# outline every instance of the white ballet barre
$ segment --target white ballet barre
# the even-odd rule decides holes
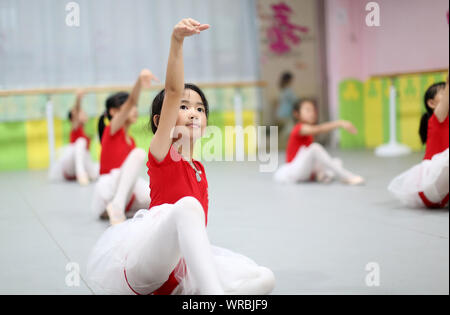
[[[21,95],[47,95],[46,114],[48,133],[48,140],[50,163],[51,166],[56,160],[55,135],[54,130],[54,106],[51,97],[54,94],[73,94],[82,89],[86,94],[91,93],[98,93],[107,92],[111,93],[131,90],[133,86],[91,86],[89,87],[72,87],[50,88],[25,89],[7,90],[0,90],[0,97],[7,97]],[[198,86],[203,89],[234,88],[235,92],[234,99],[235,125],[237,127],[244,127],[242,89],[249,87],[263,88],[267,86],[266,81],[238,81],[236,82],[204,83],[199,83]],[[243,154],[244,142],[244,135],[236,138],[236,155]],[[155,85],[150,88],[150,90],[161,90],[165,87],[162,85]]]
[[[412,152],[411,148],[405,145],[398,142],[397,133],[397,91],[395,85],[395,81],[399,76],[410,75],[418,75],[445,72],[449,71],[446,68],[441,70],[437,70],[417,72],[403,73],[399,73],[383,75],[374,76],[373,78],[381,78],[390,77],[390,101],[389,120],[390,118],[389,126],[390,130],[389,135],[389,142],[386,144],[380,146],[375,149],[375,155],[382,157],[395,157],[408,155]]]

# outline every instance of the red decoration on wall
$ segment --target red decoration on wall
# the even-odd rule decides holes
[[[269,48],[274,53],[280,55],[291,52],[292,46],[301,45],[301,38],[298,33],[309,33],[309,28],[291,23],[289,20],[293,11],[290,6],[284,3],[279,4],[273,5],[271,7],[273,11],[273,24],[267,31],[267,36],[269,40]]]

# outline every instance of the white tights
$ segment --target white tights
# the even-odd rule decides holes
[[[292,183],[310,180],[311,176],[314,172],[330,172],[337,175],[340,180],[345,181],[355,177],[356,175],[343,168],[343,166],[329,155],[327,151],[318,143],[314,143],[307,147],[301,148],[292,162],[282,166],[275,174],[274,179],[279,182]]]
[[[92,180],[95,180],[98,176],[98,165],[92,161],[89,151],[87,149],[87,140],[83,138],[79,138],[72,146],[73,150],[70,154],[66,155],[62,161],[62,165],[64,174],[68,176],[77,178],[84,177],[88,177]]]
[[[113,198],[111,202],[113,208],[123,213],[125,213],[127,203],[130,199],[133,193],[135,193],[136,201],[139,204],[148,201],[148,203],[143,205],[143,208],[148,208],[150,203],[149,196],[147,196],[146,189],[136,185],[138,181],[140,171],[145,163],[146,157],[145,151],[141,149],[134,149],[128,156],[120,169],[120,175],[117,187]],[[142,191],[144,194],[140,193],[142,189],[146,191]]]
[[[266,268],[255,266],[259,270],[251,273],[258,275],[245,282],[234,292],[224,292],[214,261],[210,243],[206,232],[204,211],[200,203],[194,197],[185,197],[174,204],[161,210],[161,221],[156,225],[148,228],[149,233],[132,249],[127,258],[126,269],[129,285],[140,294],[149,294],[155,291],[165,282],[180,260],[183,257],[191,275],[197,285],[200,292],[196,293],[202,295],[245,294],[269,294],[274,287],[274,278],[272,273]]]
[[[96,185],[92,203],[92,210],[96,216],[103,216],[108,205],[112,205],[118,216],[124,216],[127,206],[133,194],[135,198],[130,209],[132,213],[141,209],[148,209],[150,202],[150,196],[149,183],[139,177],[139,173],[146,161],[146,153],[141,149],[134,149],[128,156],[120,169],[113,170],[110,174],[102,175]]]

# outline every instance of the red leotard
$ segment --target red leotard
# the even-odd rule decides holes
[[[448,115],[446,119],[441,124],[434,114],[433,114],[428,123],[428,132],[426,148],[426,152],[424,160],[432,160],[433,156],[442,152],[449,148],[449,119]]]
[[[130,136],[131,144],[127,142],[126,135],[124,128],[122,128],[113,135],[111,137],[110,130],[110,126],[107,126],[103,132],[102,143],[101,141],[102,147],[100,161],[100,175],[108,174],[112,169],[120,168],[132,150],[136,148],[134,139]]]
[[[72,129],[70,135],[70,143],[72,144],[76,142],[79,138],[83,138],[86,139],[87,143],[87,149],[89,149],[90,145],[90,138],[85,134],[83,125],[81,125],[76,129]]]
[[[306,136],[301,135],[300,132],[302,127],[302,123],[298,123],[293,129],[290,135],[290,136],[286,152],[286,162],[288,163],[292,162],[295,158],[299,150],[302,146],[309,147],[314,141],[314,137],[310,135]]]
[[[181,158],[181,156],[172,146],[170,151],[162,162],[158,162],[149,151],[148,172],[150,179],[151,203],[150,208],[164,204],[174,204],[184,197],[191,196],[197,199],[203,207],[206,220],[205,225],[207,225],[208,211],[208,183],[203,165],[197,161],[192,160],[197,170],[201,171],[201,182],[197,182],[195,171],[188,162]],[[162,287],[152,293],[155,295],[167,295],[171,294],[178,284],[173,271]]]
[[[428,132],[426,148],[426,152],[424,160],[430,160],[437,154],[441,153],[446,150],[449,146],[449,119],[448,115],[446,119],[441,124],[434,114],[433,114],[428,123]],[[443,208],[448,203],[449,199],[449,195],[448,193],[440,203],[434,203],[430,201],[427,197],[424,192],[419,192],[419,196],[423,202],[425,206],[432,209],[437,208]]]
[[[81,125],[76,129],[72,129],[70,135],[70,143],[73,144],[79,139],[82,138],[86,139],[87,143],[87,150],[89,150],[90,146],[90,138],[85,134],[83,125]],[[64,172],[63,175],[65,179],[69,181],[73,181],[76,180],[76,176],[72,175],[69,175]]]

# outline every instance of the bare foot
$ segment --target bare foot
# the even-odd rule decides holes
[[[110,224],[113,226],[120,224],[126,221],[126,217],[124,213],[123,212],[116,209],[112,203],[111,203],[106,207],[106,211],[109,217]]]
[[[316,177],[317,182],[325,184],[328,184],[332,182],[334,178],[333,176],[332,176],[326,172],[317,172]]]
[[[83,186],[88,186],[90,183],[89,177],[86,175],[79,175],[78,177],[77,175],[77,180],[80,185]]]
[[[354,176],[342,181],[343,183],[351,186],[355,186],[364,185],[365,183],[365,181],[363,177],[359,176]]]

